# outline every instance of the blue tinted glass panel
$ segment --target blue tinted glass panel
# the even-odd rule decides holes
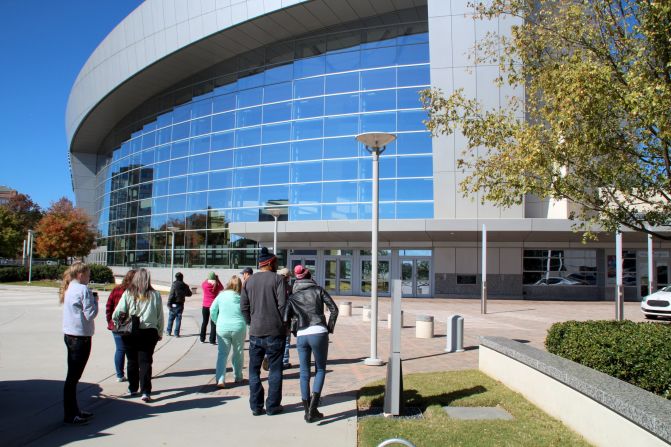
[[[430,65],[422,65],[420,66],[398,67],[398,87],[407,86],[413,86],[430,85]]]
[[[291,123],[283,123],[281,124],[267,125],[263,126],[262,134],[263,136],[263,143],[273,143],[278,142],[287,141],[291,139]]]
[[[326,72],[331,73],[354,70],[360,68],[360,61],[361,55],[360,51],[353,51],[344,53],[328,54],[326,56]]]
[[[209,154],[200,155],[189,157],[189,172],[191,173],[207,171],[209,168]]]
[[[398,167],[398,177],[421,177],[426,176],[428,177],[432,175],[432,156],[409,156],[405,157],[399,158]]]
[[[157,162],[161,161],[165,161],[170,159],[170,148],[169,144],[164,146],[158,147],[156,150],[156,160]]]
[[[324,180],[339,180],[356,179],[358,175],[358,159],[343,159],[341,160],[330,160],[324,161],[323,168],[323,174]]]
[[[389,88],[394,88],[396,85],[396,68],[390,68],[388,69],[373,70],[362,72],[361,75],[361,84],[363,90],[367,90]]]
[[[388,113],[377,113],[361,115],[361,129],[362,133],[369,132],[390,132],[392,133],[396,131],[396,112],[390,112]]]
[[[264,103],[269,103],[288,100],[292,98],[292,82],[286,82],[278,84],[266,86],[264,89]]]
[[[147,148],[155,146],[156,142],[156,132],[151,132],[147,134],[145,134],[142,138],[142,149],[147,149]]]
[[[159,179],[165,178],[169,177],[169,170],[170,166],[168,162],[165,162],[155,165],[154,170],[154,178]]]
[[[235,112],[228,112],[215,115],[212,118],[212,131],[216,132],[219,131],[233,129],[235,126]]]
[[[430,133],[426,132],[414,132],[412,133],[401,133],[397,135],[397,152],[400,154],[432,153],[432,141]]]
[[[362,110],[363,112],[387,110],[391,110],[396,108],[396,90],[379,90],[381,91],[365,92],[361,94]]]
[[[294,117],[298,119],[303,118],[307,118],[321,116],[323,115],[324,107],[324,98],[316,98],[300,100],[294,102]]]
[[[324,77],[317,77],[315,78],[310,78],[306,79],[298,80],[294,82],[294,98],[303,98],[307,97],[323,95],[324,91]]]
[[[419,87],[417,88],[410,88],[400,89],[397,91],[398,97],[398,109],[418,108],[422,107],[420,96],[420,92],[425,89],[423,87]]]
[[[265,84],[273,84],[285,81],[290,81],[293,77],[293,66],[294,65],[290,64],[285,65],[269,69],[265,71]]]
[[[195,118],[204,116],[212,114],[212,100],[208,99],[207,100],[199,101],[192,105],[192,117]]]
[[[410,33],[406,35],[400,36],[399,35],[398,39],[399,44],[408,44],[421,43],[428,42],[428,32],[416,32],[421,30],[425,30],[427,25],[426,23],[418,23],[414,25],[414,33]]]
[[[141,155],[140,162],[142,166],[146,166],[154,163],[154,159],[155,151],[150,149],[151,150],[146,150],[141,153]]]
[[[426,130],[426,127],[423,123],[424,120],[428,119],[427,113],[423,110],[417,110],[413,111],[407,110],[409,111],[398,111],[398,131]]]
[[[213,98],[213,109],[214,113],[233,110],[236,108],[236,99],[235,94],[227,94],[229,95],[224,95]]]
[[[229,208],[232,206],[231,201],[231,197],[232,193],[231,190],[220,190],[218,191],[210,191],[208,194],[208,205],[213,208]]]
[[[210,149],[210,136],[204,136],[206,137],[195,138],[190,141],[190,154],[199,154],[208,152]]]
[[[359,90],[359,72],[347,73],[329,76],[326,77],[326,94],[335,93],[339,93],[357,91]]]
[[[252,88],[254,89],[245,90],[238,92],[237,96],[238,102],[238,108],[247,107],[257,105],[262,103],[263,93],[263,88]]]
[[[357,219],[357,210],[358,206],[354,204],[352,205],[322,205],[322,218],[325,220],[338,220],[353,219]]]
[[[252,168],[237,169],[234,174],[234,183],[236,187],[240,187],[255,186],[259,184],[259,168],[258,167]]]
[[[187,173],[188,167],[188,158],[183,158],[179,159],[170,161],[170,175],[172,176],[183,175]]]
[[[260,161],[260,149],[258,146],[249,148],[239,149],[234,151],[235,165],[237,167],[254,165],[258,165]]]
[[[379,208],[379,219],[396,219],[395,208],[395,203],[380,203]],[[364,220],[371,219],[372,213],[372,208],[371,204],[363,204],[359,206],[359,219]]]
[[[163,198],[153,199],[152,204],[152,213],[154,214],[165,213],[168,211],[168,199],[169,198],[165,197]]]
[[[342,138],[333,138],[324,140],[324,152],[323,156],[325,159],[330,158],[353,157],[357,156],[358,152],[358,143],[354,137],[346,137]]]
[[[187,182],[187,187],[189,192],[207,190],[208,188],[208,173],[203,173],[205,174],[189,175]]]
[[[180,212],[184,212],[186,209],[186,194],[181,194],[168,197],[168,211],[171,213]]]
[[[333,115],[355,113],[359,111],[359,93],[350,93],[350,94],[327,96],[325,99],[325,105],[326,115]]]
[[[186,210],[189,211],[205,210],[208,206],[207,193],[203,192],[202,193],[188,194],[187,197],[187,206]]]
[[[281,164],[283,165],[262,166],[260,173],[260,185],[266,185],[288,183],[289,181],[289,164]]]
[[[252,73],[248,72],[241,75],[237,82],[238,89],[243,90],[258,86],[263,85],[264,79],[264,72],[256,73]]]
[[[238,127],[243,127],[255,125],[260,124],[262,119],[262,107],[255,107],[247,109],[236,111],[236,122]]]
[[[241,188],[233,190],[233,206],[238,207],[244,207],[259,206],[259,190],[258,186],[253,188]]]
[[[270,203],[267,202],[288,201],[289,195],[289,185],[276,185],[271,187],[263,187],[259,188],[259,201],[262,206],[266,206]]]
[[[263,119],[264,123],[271,123],[281,121],[287,121],[291,119],[292,109],[292,102],[284,102],[275,104],[267,105],[263,107]]]
[[[183,139],[188,137],[190,132],[190,122],[186,122],[180,124],[174,125],[172,131],[172,140],[178,140]]]
[[[357,196],[357,182],[329,182],[322,184],[322,189],[323,203],[352,202],[356,202]]]
[[[170,142],[172,138],[171,136],[172,134],[172,127],[165,127],[167,128],[160,129],[158,132],[158,139],[157,144],[164,144]]]
[[[209,189],[219,189],[228,188],[232,187],[232,173],[231,169],[226,171],[210,172],[209,175]]]
[[[295,121],[293,124],[293,139],[297,140],[301,139],[320,138],[323,136],[323,119],[314,119],[310,120]]]
[[[379,199],[381,202],[397,200],[395,197],[396,193],[396,180],[380,180],[379,187]],[[372,202],[372,182],[368,181],[363,181],[358,183],[359,191],[359,202]]]
[[[322,162],[309,162],[307,163],[295,163],[291,165],[291,181],[295,183],[305,182],[322,181]]]
[[[397,47],[398,51],[397,57],[399,65],[425,63],[429,61],[429,47],[428,43],[424,44],[401,46]]]
[[[284,143],[280,144],[275,144],[261,147],[261,162],[262,164],[286,162],[290,160],[290,148],[289,143]]]
[[[396,203],[396,214],[397,218],[401,219],[412,218],[422,218],[427,219],[433,217],[433,203]]]
[[[398,180],[398,185],[397,200],[402,201],[410,201],[433,200],[433,182],[429,179],[410,179],[408,180]]]
[[[325,118],[324,129],[324,134],[328,137],[332,136],[351,135],[358,135],[358,116],[349,116],[329,117]]]
[[[321,203],[321,189],[319,185],[311,184],[295,184],[291,186],[291,204],[300,204]]]
[[[255,128],[236,130],[236,147],[246,146],[257,145],[261,143],[261,130],[260,126]]]
[[[157,181],[153,183],[153,195],[154,197],[166,195],[170,192],[169,191],[168,187],[169,183],[168,180],[164,180],[162,181]]]
[[[396,177],[396,157],[380,157],[379,166],[379,174],[380,178],[392,178]],[[359,179],[372,179],[372,162],[370,156],[362,159],[359,165]]]
[[[228,149],[234,147],[234,141],[235,136],[234,132],[226,132],[212,135],[211,140],[211,150],[216,151],[214,150]]]
[[[319,220],[321,217],[321,206],[298,206],[296,207],[291,207],[289,210],[289,219],[293,221],[310,220]]]
[[[291,144],[292,152],[292,161],[302,161],[320,159],[322,158],[322,140],[309,140],[307,141],[295,142]]]
[[[161,115],[157,117],[157,127],[159,128],[171,125],[172,123],[172,115],[171,113],[167,113]]]
[[[171,178],[169,182],[169,194],[175,194],[182,193],[186,192],[187,184],[187,177],[179,177],[177,178]]]
[[[173,111],[173,122],[176,123],[188,120],[191,118],[191,104],[187,104],[177,107]]]
[[[294,74],[295,78],[298,78],[323,74],[325,71],[325,56],[319,56],[317,57],[309,58],[297,60],[294,63]]]
[[[395,47],[386,47],[384,48],[370,49],[361,51],[362,68],[369,68],[389,66],[395,65],[397,56]]]

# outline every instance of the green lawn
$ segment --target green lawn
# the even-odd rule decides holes
[[[476,370],[404,375],[404,401],[407,407],[420,407],[424,417],[420,419],[400,419],[377,417],[360,417],[358,428],[359,446],[376,446],[385,439],[400,437],[407,439],[418,447],[437,446],[585,446],[589,445],[583,438],[527,401],[520,395]],[[513,420],[466,421],[450,419],[441,406],[493,407],[498,406],[506,410],[513,416]],[[360,411],[383,406],[384,382],[378,380],[360,389],[357,405]]]

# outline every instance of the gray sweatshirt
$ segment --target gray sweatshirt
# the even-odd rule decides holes
[[[246,322],[250,327],[250,336],[262,337],[267,336],[285,336],[285,330],[282,318],[286,301],[284,278],[271,271],[263,271],[254,274],[247,279],[243,285],[241,293],[240,306],[241,312]]]
[[[93,336],[95,327],[94,320],[98,313],[98,300],[93,295],[86,285],[81,284],[77,281],[73,279],[70,283],[64,297],[63,310],[63,331],[65,335],[84,336]]]

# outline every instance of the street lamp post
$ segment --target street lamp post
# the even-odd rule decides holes
[[[178,227],[171,226],[166,228],[171,232],[172,239],[171,248],[171,270],[170,281],[171,283],[174,279],[174,258],[175,236],[175,232],[179,230],[179,228]]]
[[[266,208],[265,211],[272,216],[273,216],[274,220],[273,246],[273,254],[277,255],[277,245],[278,223],[278,218],[282,213],[283,209],[278,207],[272,207],[270,208]]]
[[[364,365],[375,366],[382,366],[382,361],[378,358],[377,349],[378,302],[378,241],[379,219],[379,156],[386,149],[386,145],[394,141],[397,136],[387,133],[371,132],[358,135],[356,139],[365,146],[366,150],[372,155],[372,172],[373,176],[372,183],[372,215],[371,280],[371,352],[370,357],[364,360]]]
[[[31,283],[32,275],[32,257],[33,253],[34,235],[34,231],[32,230],[28,230],[28,242],[29,264],[29,272],[28,281],[29,285]]]

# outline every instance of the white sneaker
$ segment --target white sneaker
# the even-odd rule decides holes
[[[117,382],[126,382],[127,380],[128,379],[124,376],[123,376],[119,378],[117,378]]]
[[[151,399],[149,395],[147,394],[143,394],[141,398],[142,401],[145,402],[149,402]]]

